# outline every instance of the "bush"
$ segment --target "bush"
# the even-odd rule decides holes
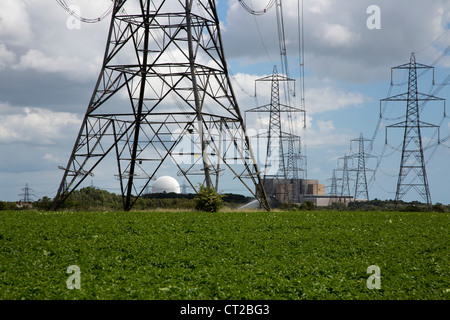
[[[277,207],[280,209],[286,211],[296,211],[300,210],[300,208],[297,204],[291,203],[282,203]]]
[[[223,196],[217,193],[215,189],[204,186],[199,184],[199,190],[197,194],[194,198],[195,204],[195,209],[199,211],[212,212],[217,212],[223,205]]]
[[[444,213],[446,212],[446,208],[440,203],[437,203],[432,207],[434,212]]]
[[[45,196],[43,198],[33,203],[33,207],[39,210],[43,210],[47,211],[50,210],[53,203],[53,202],[49,197]]]
[[[304,201],[300,206],[300,210],[306,210],[311,211],[316,209],[316,207],[313,201],[307,200],[309,201]]]
[[[334,202],[328,207],[333,210],[346,211],[348,208],[346,203],[342,202]]]

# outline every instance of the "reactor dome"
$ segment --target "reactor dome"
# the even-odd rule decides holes
[[[180,192],[180,186],[177,180],[172,177],[168,176],[163,176],[161,177],[160,177],[153,183],[152,188],[152,193],[169,193],[173,192],[179,194]]]

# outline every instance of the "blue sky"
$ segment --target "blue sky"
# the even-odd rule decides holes
[[[307,128],[296,127],[297,133],[302,136],[306,156],[308,177],[329,185],[333,170],[340,166],[339,158],[356,151],[355,144],[350,151],[350,140],[358,138],[361,133],[368,139],[373,139],[379,118],[380,99],[407,91],[407,86],[394,85],[390,90],[391,67],[409,62],[411,51],[416,53],[417,62],[434,66],[436,85],[432,88],[430,72],[419,77],[419,92],[428,93],[445,80],[450,70],[450,55],[447,49],[450,42],[450,1],[393,0],[371,1],[362,0],[320,1],[304,0],[305,93],[307,116]],[[2,0],[0,7],[0,140],[0,201],[17,201],[26,183],[33,189],[34,199],[55,195],[61,178],[61,172],[56,166],[66,164],[100,69],[108,27],[108,19],[96,24],[81,24],[79,28],[69,29],[67,25],[68,14],[54,1]],[[276,26],[275,7],[263,16],[254,16],[245,11],[237,0],[218,0],[218,12],[221,20],[225,54],[240,108],[244,111],[267,102],[269,92],[258,92],[258,98],[254,99],[254,80],[270,74],[275,63],[281,71],[279,47]],[[374,156],[383,155],[374,180],[370,177],[370,198],[394,199],[401,154],[397,149],[402,141],[401,129],[390,130],[388,144],[385,144],[385,126],[393,123],[404,114],[406,106],[400,102],[387,105],[371,151]],[[449,185],[450,174],[447,168],[450,157],[450,139],[435,148],[436,140],[429,142],[435,132],[424,129],[425,152],[432,202],[450,203]],[[299,0],[283,0],[283,6],[290,74],[299,84],[297,16]],[[425,121],[441,125],[440,134],[443,140],[450,135],[449,118],[443,118],[442,103],[428,103],[420,117]],[[109,7],[109,1],[72,0],[67,3],[79,6],[82,15],[89,17],[99,16]],[[380,7],[380,29],[369,30],[366,23],[370,16],[366,10],[371,4]],[[114,181],[103,181],[95,177],[85,182],[115,192],[119,190]],[[265,118],[249,120],[248,126],[257,130],[264,129]],[[448,84],[436,94],[448,100],[450,92]],[[225,184],[220,186],[223,192],[240,192],[231,184]],[[405,82],[405,74],[397,71],[394,79],[396,83]],[[422,200],[412,192],[404,200]],[[261,1],[253,1],[256,10],[263,8]],[[104,170],[116,170],[113,164],[105,166]],[[374,169],[377,163],[369,162],[367,166]],[[292,98],[294,104],[299,102]]]

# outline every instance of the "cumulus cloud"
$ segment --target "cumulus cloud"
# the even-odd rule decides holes
[[[344,46],[348,47],[351,46],[361,38],[361,35],[356,33],[351,32],[348,27],[338,24],[331,24],[325,23],[322,30],[316,32],[316,36],[321,38],[328,43],[332,47]]]
[[[4,69],[14,62],[16,59],[16,54],[13,52],[7,49],[5,45],[4,44],[0,44],[0,70]]]
[[[25,1],[21,0],[2,0],[0,7],[0,38],[5,41],[14,45],[25,45],[31,38],[31,30],[30,19],[27,10],[27,5]]]
[[[425,64],[431,61],[448,45],[449,35],[430,45],[450,25],[450,2],[445,0],[417,1],[412,6],[410,0],[388,0],[376,1],[381,10],[381,30],[369,30],[366,24],[368,17],[367,8],[375,3],[370,0],[358,0],[336,1],[304,1],[305,67],[318,77],[325,78],[330,76],[336,79],[358,83],[386,79],[386,70],[408,58],[411,52],[420,50],[428,46],[427,50],[419,54]],[[224,37],[228,58],[238,58],[248,64],[261,62],[269,56],[274,63],[278,61],[279,52],[275,13],[274,9],[260,17],[252,17],[235,2],[231,0]],[[288,56],[295,60],[298,50],[297,1],[284,1],[283,5],[285,20]]]
[[[330,147],[341,151],[342,147],[348,146],[349,141],[353,138],[353,134],[349,132],[342,130],[342,128],[336,128],[334,123],[330,120],[326,121],[320,119],[315,122],[312,118],[308,120],[308,124],[307,134],[308,140],[307,142],[309,147],[316,148]]]
[[[357,92],[345,92],[336,88],[327,86],[326,87],[309,89],[306,91],[306,95],[308,98],[308,114],[315,114],[333,110],[343,109],[351,107],[356,107],[361,106],[365,103],[371,101],[371,98],[365,96],[361,93]]]
[[[0,119],[0,144],[25,143],[30,143],[34,145],[44,145],[55,144],[68,138],[68,136],[73,137],[73,135],[80,126],[81,121],[76,115],[68,113],[59,113],[44,109],[24,107],[25,108],[14,108],[14,113],[12,112],[13,108],[7,105],[3,104],[2,109],[9,110],[10,113]]]
[[[32,70],[44,73],[60,73],[73,80],[82,80],[93,77],[98,71],[99,59],[95,59],[92,61],[85,61],[83,57],[66,55],[50,55],[35,49],[31,49],[20,57],[20,61],[16,64],[12,66],[12,69],[21,71],[26,70]]]

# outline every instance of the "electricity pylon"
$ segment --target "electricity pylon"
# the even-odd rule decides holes
[[[434,69],[434,67],[416,63],[415,54],[411,53],[410,62],[393,68],[392,69],[408,70],[409,74],[408,83],[408,92],[384,99],[380,101],[406,101],[407,105],[405,121],[390,125],[386,127],[386,143],[387,141],[387,128],[403,128],[404,130],[402,153],[395,200],[399,201],[413,188],[425,201],[429,209],[431,209],[432,204],[427,176],[426,172],[421,132],[422,128],[439,128],[439,126],[425,122],[420,120],[420,112],[419,101],[441,101],[445,99],[418,92],[418,84],[417,69]],[[433,74],[433,83],[434,81],[434,72]]]
[[[372,142],[372,140],[366,139],[364,138],[361,132],[359,139],[352,139],[350,143],[352,147],[352,142],[358,142],[358,153],[350,156],[357,159],[358,165],[356,169],[350,169],[350,171],[356,171],[355,191],[354,196],[355,202],[358,198],[358,197],[362,195],[361,199],[366,199],[368,202],[369,197],[366,171],[374,171],[367,168],[366,163],[368,158],[375,158],[375,156],[366,153],[366,142]]]
[[[274,66],[272,75],[255,80],[258,82],[271,82],[271,96],[270,103],[265,105],[247,110],[246,112],[269,112],[269,125],[267,133],[267,146],[264,170],[263,173],[263,180],[272,179],[277,181],[281,189],[281,201],[289,203],[293,201],[293,195],[299,195],[298,170],[298,162],[300,149],[300,145],[294,142],[300,142],[300,137],[293,134],[284,132],[281,117],[281,113],[304,112],[306,111],[281,103],[280,97],[280,83],[283,82],[295,81],[295,80],[279,74],[276,66]],[[284,143],[287,142],[287,147]]]
[[[26,183],[25,188],[21,189],[24,193],[23,194],[19,194],[19,196],[24,197],[21,199],[24,203],[28,203],[32,201],[32,197],[36,195],[30,193],[31,191],[35,191],[30,188],[29,189],[28,183]]]
[[[55,201],[54,210],[58,207],[82,181],[96,169],[108,155],[116,158],[124,211],[130,210],[160,169],[171,165],[196,191],[195,176],[209,187],[218,189],[219,177],[227,171],[233,179],[238,179],[266,210],[270,209],[257,165],[252,152],[243,121],[229,78],[220,32],[215,0],[195,0],[166,1],[162,0],[115,0],[104,59],[100,74],[61,182]]]
[[[328,204],[330,207],[334,202],[335,198],[339,196],[338,187],[338,181],[341,180],[337,178],[336,173],[337,169],[333,169],[333,174],[331,179],[327,179],[330,180],[331,180],[330,192],[329,193],[330,198]]]
[[[350,174],[349,176],[350,169],[348,165],[348,160],[352,158],[346,154],[342,157],[338,159],[338,164],[339,160],[343,160],[343,164],[342,168],[335,169],[338,171],[342,171],[341,186],[340,197],[341,197],[339,201],[343,201],[341,200],[346,196],[350,196]]]

